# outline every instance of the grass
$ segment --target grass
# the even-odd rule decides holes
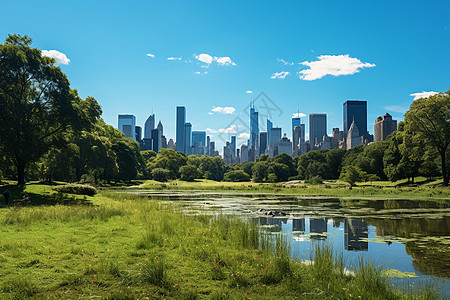
[[[254,224],[235,217],[218,214],[186,216],[172,204],[131,195],[103,191],[92,197],[60,195],[43,185],[29,185],[12,193],[28,192],[35,199],[39,198],[39,204],[23,207],[0,207],[0,214],[0,299],[46,298],[53,299],[77,299],[81,298],[118,299],[266,299],[280,298],[287,299],[310,298],[316,299],[333,298],[345,299],[360,298],[397,299],[418,297],[430,294],[432,299],[434,294],[428,290],[420,294],[411,293],[407,296],[402,292],[392,290],[376,268],[363,262],[353,277],[344,272],[344,264],[339,256],[334,255],[330,248],[317,248],[313,265],[306,265],[291,259],[285,237],[280,235],[273,239]]]
[[[361,183],[349,190],[347,185],[343,182],[339,181],[325,181],[324,184],[315,185],[309,184],[303,184],[299,186],[286,187],[281,183],[276,183],[232,182],[219,182],[203,179],[196,180],[195,182],[187,182],[178,180],[162,183],[151,180],[146,180],[143,184],[139,185],[139,189],[158,191],[162,190],[177,191],[202,191],[239,193],[272,193],[290,195],[321,196],[330,197],[355,197],[380,198],[380,197],[416,199],[450,199],[450,188],[446,187],[436,187],[430,188],[431,184],[424,178],[418,178],[415,182],[424,182],[423,186],[412,187],[406,186],[402,186],[407,180],[402,180],[397,182],[379,181]]]

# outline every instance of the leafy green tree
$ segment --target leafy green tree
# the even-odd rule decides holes
[[[334,149],[326,152],[325,157],[326,157],[327,167],[328,176],[324,178],[329,179],[338,179],[341,171],[343,157],[345,156],[346,152],[346,150],[342,149]]]
[[[327,155],[326,155],[329,150],[317,150],[311,151],[300,156],[298,160],[298,168],[299,178],[308,180],[316,176],[320,176],[321,178],[328,179],[332,179],[328,170],[329,168],[327,160]]]
[[[255,163],[256,162],[244,162],[240,164],[240,169],[244,171],[246,173],[251,177],[252,175],[252,168]]]
[[[210,180],[221,181],[227,169],[226,165],[223,160],[219,157],[202,156],[200,157],[199,158],[200,162],[199,167],[200,171],[203,173],[203,177]]]
[[[166,169],[170,171],[170,178],[173,179],[178,178],[179,168],[187,164],[187,157],[184,153],[178,152],[172,149],[168,148],[162,148],[158,153],[155,159],[147,164],[147,169],[150,173],[152,169],[157,168],[161,168]]]
[[[267,177],[269,173],[269,164],[267,160],[257,161],[253,166],[252,169],[253,178],[252,176],[253,181],[258,182],[263,182],[267,180]]]
[[[373,174],[381,179],[386,180],[387,178],[384,172],[384,165],[383,160],[385,152],[389,145],[389,141],[378,141],[380,142],[373,143],[369,145],[364,147],[362,152],[360,152],[354,160],[353,164],[369,174]]]
[[[288,177],[298,175],[298,173],[296,169],[294,161],[291,156],[286,153],[282,153],[277,155],[270,161],[286,165],[288,168]]]
[[[0,117],[0,142],[3,146],[6,153],[11,156],[17,171],[17,179],[19,184],[23,184],[25,180],[25,168],[31,163],[37,161],[52,148],[60,148],[67,143],[66,135],[70,132],[79,131],[89,128],[101,114],[101,110],[96,100],[92,97],[82,100],[76,90],[71,90],[69,82],[65,74],[56,66],[53,58],[42,56],[41,50],[31,47],[32,39],[26,36],[9,35],[3,44],[0,44],[0,106],[2,110]]]
[[[350,165],[348,165],[343,168],[339,179],[350,184],[350,186],[354,186],[356,182],[363,181],[363,175],[364,177],[363,171],[362,171],[357,167]]]
[[[170,171],[165,169],[160,168],[156,168],[151,171],[151,178],[154,180],[161,182],[165,182],[169,180],[170,176]]]
[[[449,162],[447,158],[447,151],[450,141],[450,90],[445,93],[441,93],[425,98],[414,100],[410,107],[410,110],[405,113],[405,129],[413,134],[413,139],[423,141],[425,145],[429,145],[435,148],[439,154],[441,159],[441,169],[443,177],[443,185],[448,187],[449,178],[447,170],[448,168]]]
[[[137,154],[139,154],[139,145],[134,141],[130,139],[126,139],[130,141],[121,141],[113,145],[111,149],[115,152],[117,159],[117,163],[119,168],[118,179],[125,181],[129,181],[136,178],[138,174],[139,163]]]
[[[269,165],[268,171],[269,175],[271,174],[275,174],[277,178],[277,181],[287,181],[290,176],[289,177],[290,171],[290,170],[288,166],[284,164],[275,162],[271,162]]]
[[[184,181],[193,181],[202,177],[202,174],[200,170],[196,167],[192,165],[185,165],[181,167],[180,166],[179,172],[181,176],[180,179]]]
[[[242,170],[230,170],[224,174],[224,181],[233,182],[241,182],[250,181],[250,177],[249,174],[248,174]]]

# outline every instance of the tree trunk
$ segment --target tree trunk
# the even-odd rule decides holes
[[[18,159],[16,164],[17,172],[17,177],[18,185],[22,185],[25,184],[25,169],[26,163],[23,161]]]
[[[441,162],[443,178],[443,186],[448,186],[449,180],[446,168],[446,148],[444,151],[440,151],[441,158]]]

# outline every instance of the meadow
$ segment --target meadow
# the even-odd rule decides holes
[[[383,270],[366,261],[360,261],[359,266],[347,266],[341,255],[328,247],[316,248],[314,257],[309,261],[295,261],[290,258],[289,246],[281,234],[274,239],[258,229],[256,224],[246,222],[236,217],[217,214],[186,215],[171,203],[128,194],[105,190],[94,196],[69,195],[55,192],[51,186],[32,184],[12,189],[13,198],[18,198],[24,192],[31,194],[32,204],[24,206],[0,206],[0,299],[24,299],[28,298],[51,299],[269,299],[277,298],[290,299],[420,299],[432,299],[438,297],[433,289],[414,290],[408,293],[392,288],[383,275]]]

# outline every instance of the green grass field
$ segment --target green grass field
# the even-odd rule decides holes
[[[0,206],[0,299],[46,298],[51,299],[270,299],[278,298],[287,299],[309,298],[314,299],[372,299],[435,298],[433,290],[418,291],[407,296],[401,292],[392,290],[381,275],[381,270],[366,262],[361,262],[360,270],[353,275],[347,273],[339,255],[334,255],[329,248],[317,248],[314,264],[306,264],[289,259],[289,247],[281,236],[277,237],[276,243],[256,227],[235,217],[218,215],[213,217],[206,215],[186,216],[173,205],[167,202],[152,201],[142,197],[105,191],[92,197],[54,193],[51,186],[39,185],[28,185],[22,188],[12,187],[13,198],[17,198],[24,192],[30,193],[33,204],[26,206]]]
[[[345,182],[337,181],[325,181],[324,184],[315,185],[307,184],[291,187],[286,187],[281,183],[275,183],[233,182],[218,182],[210,180],[200,179],[193,182],[188,182],[177,180],[164,183],[148,180],[141,184],[134,186],[136,188],[154,190],[189,190],[202,191],[231,192],[266,193],[271,193],[293,195],[318,196],[345,197],[401,198],[414,199],[450,199],[450,188],[446,187],[432,187],[438,182],[427,182],[425,178],[418,178],[416,181],[423,184],[417,187],[401,186],[401,184],[407,182],[402,180],[397,182],[379,181],[361,183],[354,187],[350,190]]]

